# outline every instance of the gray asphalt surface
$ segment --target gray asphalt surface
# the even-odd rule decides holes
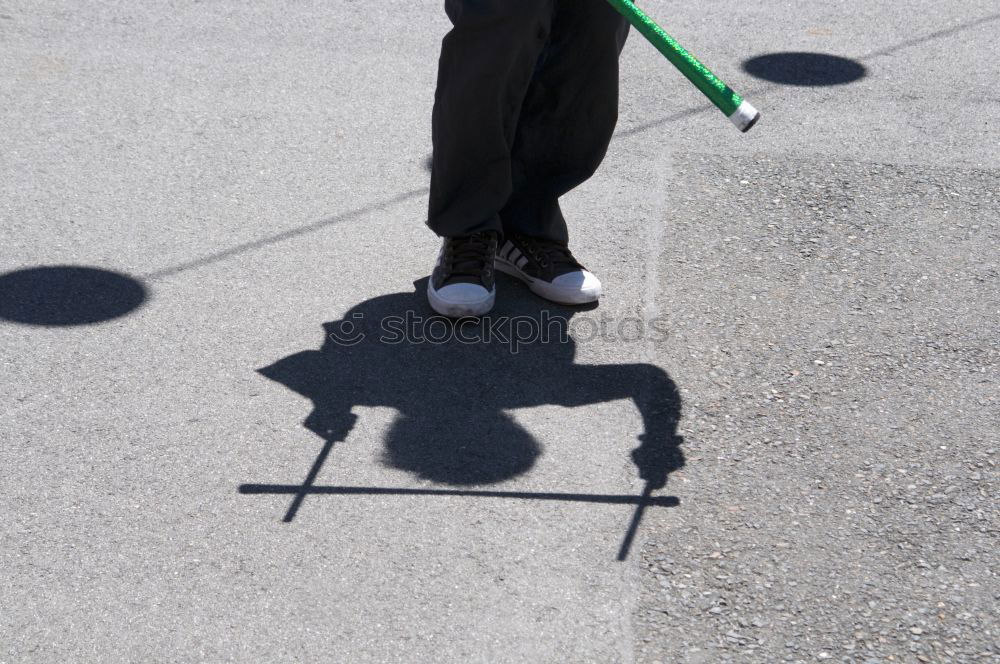
[[[647,11],[766,114],[759,126],[743,137],[636,34],[626,49],[620,129],[602,172],[565,200],[576,252],[607,285],[601,307],[572,315],[575,343],[525,349],[371,345],[333,352],[337,389],[352,399],[315,412],[306,372],[257,370],[319,356],[326,323],[423,307],[412,288],[430,269],[438,242],[423,226],[437,47],[448,26],[438,3],[385,2],[0,2],[0,275],[40,266],[83,265],[128,275],[147,289],[143,306],[98,324],[67,326],[0,321],[0,473],[0,662],[225,661],[449,662],[994,661],[999,657],[997,559],[1000,176],[996,43],[1000,9],[994,0],[691,4],[649,0]],[[629,456],[643,432],[643,412],[625,396],[666,374],[680,393],[684,463],[645,512],[627,561],[615,559],[643,485]],[[862,64],[867,76],[842,85],[797,86],[764,81],[741,70],[744,58],[787,51],[835,54]],[[281,521],[323,445],[317,426],[343,428],[291,523]],[[548,306],[504,280],[496,315],[536,315]],[[447,459],[468,460],[471,440],[490,442],[473,477]],[[655,321],[668,333],[637,339],[626,330],[638,320]],[[1,276],[0,313],[25,302]]]

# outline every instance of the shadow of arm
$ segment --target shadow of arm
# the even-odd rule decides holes
[[[633,398],[644,422],[644,432],[639,438],[641,445],[630,453],[640,475],[652,489],[663,488],[669,474],[684,466],[684,457],[681,448],[684,439],[676,434],[681,412],[681,401],[677,387],[667,374],[657,367],[650,365],[633,365],[637,371],[634,382],[635,392]]]
[[[358,417],[351,412],[353,403],[350,397],[351,387],[340,382],[342,378],[332,368],[328,356],[318,351],[304,351],[282,359],[269,366],[259,369],[258,373],[313,401],[313,410],[303,423],[305,427],[325,440],[334,441],[344,440],[353,428]]]

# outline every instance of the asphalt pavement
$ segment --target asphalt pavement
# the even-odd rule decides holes
[[[620,127],[600,173],[564,200],[574,251],[606,284],[600,307],[569,310],[542,302],[510,279],[500,281],[497,310],[464,339],[432,317],[421,291],[438,245],[424,223],[437,49],[449,25],[438,2],[98,2],[8,0],[0,5],[0,434],[0,662],[233,661],[406,662],[986,662],[999,658],[997,523],[1000,355],[1000,139],[995,46],[1000,10],[995,1],[643,3],[648,12],[764,113],[761,124],[743,136],[636,33],[624,51]]]

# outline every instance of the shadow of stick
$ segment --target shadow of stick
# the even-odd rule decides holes
[[[302,503],[313,487],[315,480],[334,444],[334,440],[327,440],[319,454],[317,456],[304,482],[299,486],[295,496],[284,517],[283,522],[288,523],[293,520]]]
[[[640,496],[631,521],[621,544],[617,558],[618,561],[625,561],[629,554],[631,547],[647,506],[651,504],[652,493],[653,489],[652,483],[647,482],[641,496]]]
[[[327,440],[317,456],[304,481],[300,485],[256,484],[247,483],[239,486],[238,492],[245,495],[278,495],[295,494],[292,502],[282,519],[284,523],[292,523],[307,495],[331,494],[342,495],[390,495],[475,497],[595,503],[604,504],[636,504],[635,510],[618,552],[617,561],[623,561],[627,559],[646,508],[651,506],[674,507],[680,504],[679,498],[672,496],[652,496],[653,485],[647,482],[641,496],[621,495],[581,494],[545,492],[524,492],[450,489],[429,489],[378,487],[315,486],[315,481],[331,451],[335,441]]]

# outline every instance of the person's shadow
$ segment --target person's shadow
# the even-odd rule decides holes
[[[638,505],[618,557],[625,558],[645,506],[677,504],[677,498],[651,496],[684,461],[676,431],[681,409],[677,387],[665,372],[650,364],[574,365],[575,342],[568,334],[569,319],[577,310],[540,301],[517,284],[504,283],[504,303],[483,319],[452,322],[433,314],[423,297],[426,279],[415,283],[416,293],[399,293],[373,298],[354,307],[339,321],[324,324],[325,339],[321,349],[301,351],[258,370],[263,375],[312,400],[314,407],[303,424],[326,442],[301,485],[243,484],[239,491],[252,494],[283,493],[295,496],[283,520],[292,521],[307,494],[331,493],[452,494],[495,497],[628,503]],[[541,453],[539,442],[504,411],[550,404],[569,408],[624,398],[632,398],[641,414],[645,429],[622,437],[627,441],[637,434],[641,444],[630,453],[646,488],[641,496],[622,496],[475,491],[468,487],[488,485],[519,476],[531,468]],[[384,463],[434,482],[463,489],[406,489],[315,486],[315,480],[335,442],[345,440],[356,422],[353,406],[389,406],[399,413],[385,441]],[[568,429],[586,434],[586,423],[567,424]]]

